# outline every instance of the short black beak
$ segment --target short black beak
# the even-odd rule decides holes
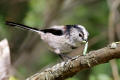
[[[88,40],[86,38],[84,41],[88,42]]]

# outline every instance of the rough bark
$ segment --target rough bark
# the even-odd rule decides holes
[[[62,62],[57,64],[50,68],[46,69],[42,72],[37,73],[30,77],[25,80],[64,80],[66,78],[70,77],[74,75],[78,72],[85,69],[90,68],[99,64],[102,64],[107,62],[112,59],[119,58],[120,58],[120,44],[118,43],[113,43],[111,44],[106,47],[99,49],[100,50],[91,51],[85,56],[78,56],[67,61]]]

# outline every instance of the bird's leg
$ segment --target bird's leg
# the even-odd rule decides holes
[[[72,58],[62,53],[60,54],[58,54],[61,59],[64,60],[64,58],[70,59]]]
[[[64,57],[60,54],[58,54],[60,58],[64,61]]]

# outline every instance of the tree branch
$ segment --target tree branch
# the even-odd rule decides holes
[[[46,69],[42,72],[37,73],[30,77],[25,80],[62,80],[66,78],[70,77],[74,75],[78,72],[85,69],[90,68],[99,64],[105,63],[112,59],[119,58],[120,58],[120,44],[118,43],[113,43],[109,45],[108,46],[101,49],[95,51],[91,51],[85,56],[78,56],[70,60],[63,62],[57,64],[50,68]]]

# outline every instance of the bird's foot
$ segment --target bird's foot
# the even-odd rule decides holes
[[[69,59],[73,59],[72,58],[62,53],[60,54],[58,54],[60,58],[64,61],[67,59],[65,58]]]

